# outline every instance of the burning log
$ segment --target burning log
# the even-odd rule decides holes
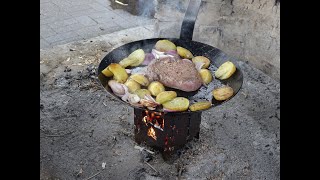
[[[152,125],[148,130],[148,131],[147,135],[151,137],[155,140],[157,140],[157,138],[155,132],[155,131],[152,127]]]

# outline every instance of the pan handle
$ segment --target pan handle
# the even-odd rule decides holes
[[[187,40],[192,40],[194,28],[195,22],[197,18],[198,12],[201,4],[201,0],[190,0],[185,16],[182,23],[180,35],[180,39]]]

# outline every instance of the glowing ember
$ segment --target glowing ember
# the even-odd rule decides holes
[[[147,127],[147,123],[148,124],[154,125],[152,126],[154,127],[161,130],[162,132],[164,128],[164,122],[163,115],[162,113],[154,112],[150,112],[146,110],[144,115],[146,115],[142,118],[142,122],[143,121]]]
[[[147,127],[147,119],[146,121],[147,117],[148,116],[144,116],[143,119],[143,121]]]
[[[155,132],[155,131],[151,126],[148,130],[147,135],[151,137],[155,140],[157,139]]]

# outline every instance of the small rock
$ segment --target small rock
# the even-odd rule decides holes
[[[226,119],[227,116],[226,113],[224,113],[222,118],[225,119]]]
[[[71,79],[73,77],[69,74],[68,73],[65,77],[65,79]]]
[[[258,146],[260,144],[258,142],[254,141],[253,144],[254,146]]]
[[[64,72],[70,72],[71,70],[71,68],[70,68],[67,66],[66,65]]]
[[[102,169],[105,169],[106,165],[106,163],[104,161],[102,164]]]
[[[80,176],[83,172],[83,171],[82,167],[76,175],[76,177],[80,177]]]
[[[122,121],[123,120],[127,117],[124,115],[123,115],[119,117]]]
[[[86,69],[88,71],[89,75],[89,78],[91,75],[95,76],[96,72],[96,66],[92,65],[88,65]]]
[[[196,149],[194,152],[193,150],[193,155],[198,155],[199,153],[198,149],[197,151]]]
[[[143,150],[143,151],[140,152],[142,162],[143,161],[144,162],[148,162],[152,160],[153,158],[151,154]]]
[[[193,149],[192,145],[189,143],[185,145],[185,149],[188,150],[189,149]]]
[[[66,87],[68,85],[68,81],[65,79],[67,78],[61,77],[57,79],[55,79],[54,85],[60,87]]]

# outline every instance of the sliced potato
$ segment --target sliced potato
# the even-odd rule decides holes
[[[159,40],[155,45],[155,49],[159,51],[164,52],[171,50],[175,50],[177,49],[176,45],[172,42],[168,40]]]
[[[210,64],[210,60],[207,58],[203,56],[197,56],[192,58],[193,63],[200,62],[205,63],[202,67],[202,69],[204,69],[208,68]]]
[[[190,111],[195,111],[204,110],[210,108],[212,104],[210,103],[212,102],[207,101],[203,101],[201,102],[197,102],[193,104],[189,107]]]
[[[160,92],[156,97],[156,101],[161,104],[162,104],[175,98],[176,96],[177,98],[177,93],[174,91],[162,91],[164,92]]]
[[[177,51],[178,55],[179,55],[183,58],[189,59],[193,58],[193,54],[188,50],[182,47],[178,46],[177,47]]]
[[[165,88],[162,83],[161,83],[157,81],[154,81],[150,83],[148,87],[148,89],[154,97],[155,96],[156,96],[161,92],[165,91]]]
[[[105,75],[107,77],[112,77],[113,75],[114,74],[110,71],[108,67],[105,68],[105,69],[100,72]]]
[[[213,79],[212,76],[211,72],[207,69],[201,69],[199,72],[201,77],[203,81],[206,85],[210,83],[212,80]]]
[[[129,66],[138,66],[144,61],[145,57],[145,53],[142,49],[138,49],[134,51],[127,57],[133,61],[138,61],[133,63]]]
[[[236,66],[230,61],[226,61],[228,62],[223,63],[217,70],[215,73],[215,77],[222,80],[227,79],[233,75],[236,70]]]
[[[108,67],[109,70],[113,73],[113,77],[117,82],[122,83],[126,82],[126,81],[128,77],[128,75],[125,69],[120,65],[116,63],[111,63]]]
[[[164,108],[165,108],[172,111],[184,111],[188,109],[189,105],[189,100],[187,98],[181,97],[177,97],[173,99],[162,104]]]
[[[134,74],[130,76],[129,79],[131,79],[135,81],[141,85],[143,86],[147,86],[149,85],[149,81],[144,75],[140,74]]]
[[[232,88],[228,86],[222,86],[224,87],[217,88],[212,91],[212,94],[215,99],[220,101],[225,100],[226,100],[232,96],[234,92]]]
[[[141,89],[141,88],[140,84],[133,80],[130,79],[126,81],[125,84],[128,88],[129,92],[132,93],[139,89]]]
[[[134,94],[137,94],[142,100],[145,96],[146,95],[151,95],[151,92],[149,90],[145,89],[139,89],[135,91]]]
[[[134,58],[134,59],[125,58],[119,62],[120,65],[124,68],[125,68],[133,64],[138,62],[138,59]]]

